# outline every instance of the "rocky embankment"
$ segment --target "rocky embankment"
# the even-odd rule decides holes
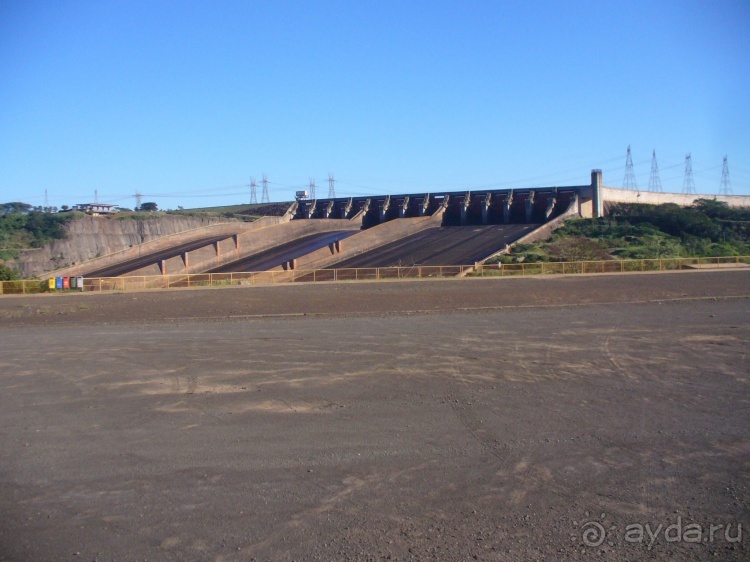
[[[30,278],[52,270],[122,250],[164,236],[219,223],[236,222],[232,219],[222,218],[213,219],[168,215],[138,220],[88,216],[73,220],[66,225],[66,238],[53,241],[38,249],[25,250],[16,262],[7,262],[12,267],[18,270],[24,278]]]

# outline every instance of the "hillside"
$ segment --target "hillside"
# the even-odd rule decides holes
[[[591,219],[570,219],[548,239],[531,244],[517,244],[510,253],[491,260],[505,263],[621,259],[645,259],[675,257],[700,257],[750,255],[750,209],[734,208],[715,200],[701,199],[688,208],[672,204],[651,205],[645,204],[618,204],[613,206],[607,218]]]
[[[41,213],[7,213],[0,216],[0,264],[10,268],[26,279],[52,270],[118,251],[164,236],[219,223],[236,222],[237,219],[223,218],[216,214],[197,216],[188,216],[160,213],[119,214],[107,217],[97,217],[76,213],[45,214]],[[253,219],[246,216],[244,220]]]
[[[0,277],[20,276],[26,278],[130,247],[163,236],[212,224],[238,221],[251,222],[263,216],[282,216],[290,206],[289,202],[239,205],[149,212],[125,210],[105,217],[93,217],[80,212],[69,212],[51,213],[36,211],[31,205],[20,202],[0,203]]]

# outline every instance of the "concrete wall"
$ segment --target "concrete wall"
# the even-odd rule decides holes
[[[243,229],[255,224],[225,219],[209,219],[175,215],[168,215],[139,220],[130,219],[120,220],[109,217],[97,217],[89,216],[78,218],[66,224],[66,239],[52,241],[40,249],[24,250],[19,260],[8,263],[20,271],[24,277],[42,276],[46,272],[50,272],[64,267],[67,272],[76,263],[80,264],[99,258],[141,247],[146,247],[148,243],[167,237],[193,232],[197,229],[210,228]]]
[[[691,206],[696,199],[710,199],[725,202],[732,207],[750,207],[750,196],[727,196],[704,194],[690,195],[686,194],[666,193],[643,191],[628,190],[608,187],[602,187],[601,190],[603,199],[605,203],[642,203],[653,204],[674,203],[683,206]]]
[[[344,219],[299,219],[244,232],[238,235],[236,247],[234,237],[223,240],[216,244],[209,244],[188,253],[186,265],[184,255],[172,257],[164,262],[165,274],[200,273],[306,236],[318,233],[348,230],[361,230],[361,218],[348,220]],[[127,274],[128,276],[159,275],[163,274],[158,263],[149,265]],[[347,238],[348,240],[358,235]]]
[[[124,261],[198,239],[210,236],[232,235],[246,233],[279,224],[283,221],[289,222],[289,218],[279,217],[264,217],[251,223],[235,222],[208,224],[172,234],[167,234],[153,240],[134,245],[123,250],[78,263],[72,266],[36,274],[42,277],[84,275],[88,272],[120,263]],[[103,218],[101,220],[116,223],[141,222],[139,221],[119,221]],[[78,237],[69,241],[74,245],[78,243]]]
[[[444,208],[443,207],[431,216],[427,217],[404,218],[394,219],[356,234],[340,241],[340,252],[333,247],[326,247],[301,257],[295,260],[295,270],[321,269],[343,260],[347,259],[426,229],[441,225]],[[317,222],[324,219],[311,219]],[[275,268],[280,271],[283,268]]]

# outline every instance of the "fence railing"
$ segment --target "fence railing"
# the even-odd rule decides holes
[[[445,266],[412,266],[273,271],[253,272],[182,274],[145,276],[127,276],[107,278],[84,278],[82,285],[72,289],[58,290],[50,288],[49,280],[21,280],[0,282],[0,294],[30,294],[46,292],[71,292],[82,291],[93,292],[231,285],[260,285],[301,282],[335,282],[369,280],[419,279],[467,276],[474,277],[509,276],[524,276],[554,274],[578,274],[668,271],[687,269],[719,268],[739,264],[750,265],[750,256],[733,256],[729,257],[644,259],[564,262],[546,262],[503,264],[488,264]]]

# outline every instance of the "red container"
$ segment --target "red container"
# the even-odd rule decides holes
[[[70,277],[63,277],[63,289],[70,289]]]

